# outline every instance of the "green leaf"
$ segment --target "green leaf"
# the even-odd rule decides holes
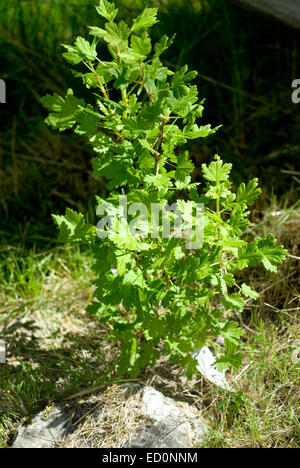
[[[233,341],[225,338],[225,355],[222,357],[216,360],[215,365],[216,369],[220,371],[225,371],[230,364],[234,369],[238,369],[242,364],[242,353],[238,351],[242,346],[241,340]]]
[[[245,305],[245,302],[243,298],[237,293],[234,293],[229,296],[225,296],[222,300],[222,301],[226,308],[235,310],[240,312],[244,309]]]
[[[209,181],[212,182],[220,183],[222,181],[228,180],[232,167],[232,164],[226,163],[224,164],[223,162],[217,154],[215,157],[216,160],[214,161],[207,167],[206,163],[202,165],[202,169],[204,178]]]
[[[172,38],[169,39],[168,36],[164,35],[161,38],[154,46],[155,53],[158,57],[159,56],[166,50],[171,46],[174,41],[176,35],[175,33],[172,37]]]
[[[224,245],[222,246],[226,249],[224,250],[230,250],[238,248],[240,248],[247,245],[247,242],[241,239],[235,238],[230,238],[228,239],[224,239],[220,241],[220,245]]]
[[[132,35],[131,40],[131,48],[138,54],[143,58],[144,58],[150,54],[151,50],[151,41],[146,32],[144,32],[144,33],[141,37],[135,36],[137,35]]]
[[[132,32],[134,32],[138,33],[149,28],[153,25],[158,22],[157,17],[158,8],[147,8],[143,10],[143,11],[137,18],[133,20],[133,25],[131,29]]]
[[[215,134],[220,127],[221,126],[218,126],[213,128],[212,129],[210,124],[204,126],[198,127],[198,125],[194,124],[192,128],[187,130],[186,128],[184,131],[184,135],[185,137],[190,139],[205,138],[210,135]]]
[[[282,263],[286,259],[288,252],[283,246],[279,246],[275,247],[276,241],[275,237],[272,233],[266,237],[262,239],[258,240],[257,247],[259,252],[263,257],[261,261],[266,269],[273,272],[277,272],[277,265]]]
[[[244,335],[244,331],[240,328],[236,322],[230,321],[231,322],[228,321],[224,322],[217,322],[218,326],[220,330],[220,334],[227,340],[232,343],[236,345],[240,345],[240,337]]]
[[[140,113],[136,117],[132,117],[124,118],[123,121],[125,128],[126,129],[133,133],[137,133],[138,134],[142,133],[146,130],[152,129],[156,124],[156,122],[160,115],[162,110],[161,104],[158,100],[156,103],[148,102],[144,105]]]
[[[100,6],[96,6],[96,9],[99,14],[100,15],[109,21],[113,21],[115,18],[118,12],[118,10],[115,6],[113,2],[109,2],[108,0],[100,0],[99,5]]]
[[[242,209],[244,209],[248,206],[253,204],[255,200],[259,197],[261,193],[261,189],[257,188],[258,184],[258,180],[259,179],[255,178],[252,180],[246,185],[243,183],[239,186],[237,194],[237,201],[241,206],[242,204]]]
[[[94,134],[97,125],[101,118],[101,115],[93,111],[93,107],[89,105],[85,108],[80,108],[75,111],[75,117],[78,124],[74,132],[80,135],[86,135],[90,137]]]
[[[107,31],[101,28],[94,26],[89,26],[90,34],[99,38],[103,38],[107,33]]]
[[[146,152],[142,152],[144,153],[140,153],[138,157],[138,164],[141,171],[144,171],[149,174],[149,170],[152,173],[155,166],[155,161],[153,157],[148,154],[150,153]]]
[[[154,187],[160,191],[161,193],[165,193],[170,186],[172,186],[172,183],[168,177],[164,174],[159,174],[157,175],[147,175],[144,180],[150,187]]]
[[[74,70],[72,70],[72,72],[76,78],[81,78],[82,80],[82,81],[88,89],[93,88],[99,88],[99,84],[97,79],[93,73],[81,73]]]
[[[53,95],[48,94],[45,96],[41,97],[41,102],[45,108],[55,113],[57,112],[61,112],[61,111],[63,104],[64,106],[65,100],[55,92]],[[69,94],[72,94],[71,90]]]
[[[188,90],[187,83],[193,80],[197,75],[197,71],[188,71],[188,66],[186,65],[173,75],[171,82],[171,87],[175,95],[175,97],[179,97],[184,95],[187,94]]]
[[[131,76],[131,73],[138,78],[141,72],[139,68],[138,73],[139,74],[136,73],[137,67],[134,68],[138,62],[142,60],[144,58],[143,57],[132,49],[127,47],[127,43],[123,43],[118,46],[122,49],[119,53],[119,58],[121,62],[132,66],[132,69],[130,70],[127,69],[127,80],[125,88],[126,86],[127,88],[129,81],[129,76]]]
[[[93,61],[96,59],[97,55],[96,48],[96,44],[93,42],[91,45],[88,41],[81,37],[77,37],[75,44],[77,51],[81,54],[82,58],[86,59],[88,61]]]
[[[193,185],[194,186],[199,184],[191,184],[191,178],[190,176],[186,176],[182,181],[178,179],[178,180],[175,181],[176,188],[179,190],[188,189],[188,190],[192,189]]]
[[[229,220],[228,223],[231,227],[231,235],[235,237],[236,236],[240,236],[243,232],[245,228],[250,224],[249,220],[244,218],[245,214],[239,212],[234,215],[231,215]]]
[[[231,273],[227,273],[223,275],[223,280],[226,282],[227,286],[232,287],[235,285],[235,279],[233,274]]]
[[[106,29],[106,33],[102,38],[112,46],[117,46],[126,48],[128,44],[127,41],[128,38],[130,33],[130,29],[124,21],[122,21],[117,24],[113,23],[106,23],[105,27]]]
[[[122,276],[126,273],[127,269],[127,265],[132,263],[131,253],[125,253],[121,251],[119,254],[116,254],[117,262],[118,275]]]
[[[69,208],[67,208],[64,216],[56,215],[52,215],[53,219],[57,225],[60,229],[59,241],[66,243],[67,242],[78,242],[89,241],[95,238],[96,228],[94,225],[85,224],[85,220],[83,215],[74,211]]]
[[[211,187],[209,189],[205,194],[205,196],[211,199],[214,199],[227,198],[231,195],[231,191],[229,190],[228,189],[226,183],[219,183],[221,184],[209,186]]]
[[[157,101],[156,103],[148,102],[146,103],[141,111],[138,116],[138,121],[142,124],[146,123],[148,128],[152,128],[160,117],[160,115],[162,111],[162,107],[161,102]]]
[[[73,127],[76,122],[75,112],[81,107],[79,106],[84,106],[84,102],[82,99],[80,100],[73,95],[73,90],[69,89],[67,92],[66,99],[64,99],[56,93],[51,96],[49,94],[42,98],[41,99],[42,104],[51,112],[48,116],[45,121],[47,124],[60,131],[64,131],[65,130]]]
[[[187,176],[189,176],[194,169],[194,165],[190,159],[189,158],[188,152],[184,152],[179,155],[175,173],[175,177],[177,180],[182,182],[185,181]]]
[[[163,67],[158,57],[154,57],[151,63],[149,63],[146,67],[146,75],[151,77],[151,79],[160,81],[164,83],[167,79],[167,76],[171,74],[170,70],[166,67]],[[157,85],[159,85],[158,82]]]
[[[67,45],[63,45],[68,51],[62,54],[66,61],[72,65],[76,65],[82,62],[83,58],[76,48]]]
[[[244,283],[241,286],[241,290],[243,295],[252,299],[258,299],[259,297],[259,293],[258,293],[252,289],[252,288]]]
[[[257,240],[252,242],[246,246],[239,249],[238,254],[238,260],[237,267],[238,269],[242,269],[248,266],[255,266],[261,261],[263,257],[262,253],[258,251]]]
[[[97,65],[96,70],[97,73],[105,83],[107,83],[114,79],[118,77],[119,66],[117,64],[109,62],[103,62],[103,61]]]
[[[131,171],[131,164],[116,157],[112,159],[110,154],[106,154],[106,158],[104,159],[96,157],[92,159],[92,164],[95,174],[103,176],[109,179],[108,188],[111,189],[119,187],[124,185],[127,183],[136,183],[141,181],[137,177],[137,175],[133,175]]]
[[[196,86],[192,86],[189,90],[184,96],[176,97],[173,92],[170,92],[168,97],[166,101],[172,112],[181,116],[185,117],[194,109],[194,105],[198,99],[198,91]],[[185,128],[184,134],[189,138],[193,138],[196,132],[200,130],[197,125],[193,127]],[[200,135],[204,137],[204,134]]]

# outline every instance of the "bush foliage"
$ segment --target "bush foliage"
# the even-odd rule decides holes
[[[73,45],[65,45],[64,56],[74,74],[90,92],[89,102],[75,95],[70,88],[64,98],[56,93],[43,97],[42,102],[49,112],[46,122],[53,128],[62,131],[73,129],[76,134],[85,135],[95,154],[92,161],[94,173],[105,178],[110,195],[104,200],[97,196],[97,205],[105,209],[107,215],[97,226],[86,223],[83,215],[67,208],[65,215],[52,215],[60,230],[60,241],[71,243],[85,243],[92,249],[95,261],[94,268],[97,276],[94,302],[88,310],[110,326],[112,337],[122,344],[122,350],[116,363],[119,373],[135,376],[147,365],[153,366],[162,353],[184,368],[188,377],[196,372],[196,362],[192,355],[196,349],[213,342],[214,337],[221,335],[225,338],[225,353],[216,360],[219,369],[239,366],[242,331],[231,317],[232,311],[242,312],[248,299],[258,299],[258,294],[245,283],[239,284],[237,277],[239,271],[262,263],[266,269],[274,272],[287,255],[284,248],[276,245],[276,240],[272,234],[252,241],[247,240],[245,233],[248,223],[249,208],[260,194],[256,179],[241,184],[235,194],[229,177],[232,166],[216,156],[209,165],[202,164],[203,184],[193,183],[191,177],[194,167],[185,146],[188,141],[207,137],[219,129],[197,123],[202,116],[204,100],[199,100],[197,88],[192,82],[197,73],[185,66],[175,73],[162,63],[162,56],[175,40],[164,35],[153,45],[148,31],[157,21],[157,8],[147,8],[129,25],[125,22],[116,20],[118,11],[114,4],[106,0],[101,0],[96,9],[105,22],[104,27],[90,26],[91,41],[79,36]],[[145,215],[144,207],[149,214],[155,204],[175,227],[176,217],[172,210],[165,211],[165,207],[175,202],[182,236],[173,228],[169,236],[164,236],[163,227]],[[188,249],[185,233],[187,222],[187,211],[194,227],[193,236],[197,237],[201,229],[201,242]],[[98,42],[106,41],[111,61],[102,61],[97,52]],[[203,207],[200,218],[195,211],[195,205]],[[126,202],[126,208],[120,201],[120,195]],[[153,230],[160,234],[154,237]]]

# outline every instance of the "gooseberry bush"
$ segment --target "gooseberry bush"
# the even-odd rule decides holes
[[[245,237],[250,207],[260,194],[256,179],[241,184],[235,193],[229,178],[232,166],[215,156],[209,165],[202,164],[203,184],[193,183],[190,177],[195,167],[186,148],[187,141],[206,137],[219,130],[208,125],[200,125],[196,122],[202,117],[204,100],[199,101],[197,87],[191,83],[198,73],[185,66],[175,72],[162,64],[161,57],[174,40],[164,35],[155,45],[150,41],[149,30],[157,21],[157,8],[147,8],[129,25],[123,21],[116,22],[118,10],[112,2],[100,0],[97,10],[101,18],[99,25],[90,27],[91,41],[79,36],[73,45],[65,45],[64,57],[70,65],[71,71],[90,92],[89,102],[75,96],[71,88],[63,98],[56,93],[42,97],[42,103],[50,112],[45,122],[58,131],[73,130],[76,134],[85,136],[95,153],[92,163],[94,173],[105,181],[108,195],[105,199],[96,197],[97,214],[106,215],[96,226],[88,223],[82,214],[67,208],[65,215],[52,215],[60,230],[61,242],[86,244],[93,254],[96,277],[95,300],[87,309],[109,327],[112,338],[121,345],[121,351],[115,365],[119,373],[135,376],[147,365],[153,366],[160,356],[165,355],[184,369],[188,377],[197,371],[193,353],[205,344],[213,344],[216,336],[223,335],[226,349],[217,359],[217,367],[223,371],[230,365],[239,366],[243,331],[233,319],[232,312],[241,313],[247,301],[260,297],[247,283],[236,280],[240,271],[261,264],[274,273],[287,254],[284,248],[277,245],[273,234],[250,241]],[[148,216],[154,205],[161,209],[160,219],[172,221],[172,227],[164,236],[164,225]],[[104,60],[98,54],[98,43],[105,41],[111,60]],[[196,235],[196,242],[189,245],[186,240]],[[195,214],[195,206],[202,207],[200,215]]]

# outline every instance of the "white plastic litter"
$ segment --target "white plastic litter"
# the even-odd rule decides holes
[[[6,345],[4,341],[0,340],[0,363],[4,364],[6,361]]]
[[[198,362],[197,368],[199,372],[211,382],[215,384],[221,388],[230,391],[235,391],[228,383],[225,376],[225,371],[221,372],[217,370],[214,366],[214,364],[216,361],[215,357],[207,346],[205,346],[195,353],[194,352],[193,358],[197,360]]]

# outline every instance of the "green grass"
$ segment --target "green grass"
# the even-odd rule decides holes
[[[0,335],[7,345],[7,363],[0,366],[0,399],[1,403],[0,426],[0,446],[5,446],[11,432],[21,420],[28,418],[43,405],[73,392],[81,386],[93,385],[105,370],[103,350],[104,329],[84,312],[85,305],[91,300],[91,282],[90,260],[88,255],[74,249],[54,249],[50,252],[38,255],[33,252],[10,253],[2,264],[0,281],[2,285],[0,315]]]
[[[27,251],[23,249],[10,249],[8,245],[7,249],[3,248],[0,252],[1,265],[0,276],[0,281],[2,288],[0,296],[4,301],[15,298],[21,300],[27,297],[36,297],[40,295],[45,283],[54,271],[58,275],[65,273],[70,274],[75,281],[80,276],[89,263],[87,257],[83,255],[79,248],[75,247],[71,249],[61,248],[52,249],[44,252],[36,253],[34,249]]]
[[[252,324],[253,338],[248,340],[247,347],[249,363],[247,365],[246,371],[236,383],[241,392],[229,398],[225,394],[223,400],[215,391],[213,408],[209,413],[211,417],[210,421],[214,428],[206,442],[206,446],[213,447],[248,447],[252,448],[269,447],[275,448],[294,447],[299,447],[300,439],[299,400],[300,396],[299,387],[300,381],[299,377],[300,365],[293,362],[292,357],[293,349],[292,344],[299,331],[299,319],[289,323],[288,331],[284,322],[273,323],[260,320]]]

